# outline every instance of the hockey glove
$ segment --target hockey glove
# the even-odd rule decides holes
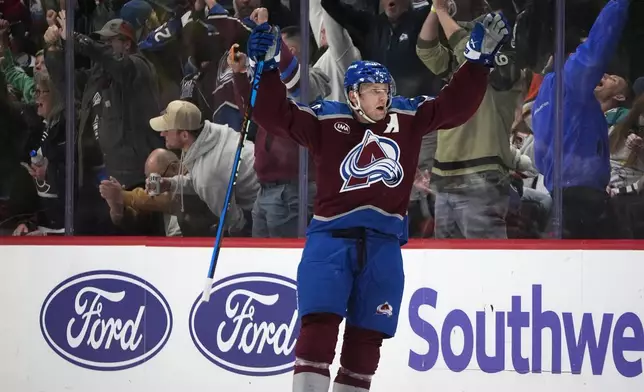
[[[464,55],[469,61],[490,67],[494,67],[494,59],[496,54],[502,45],[509,40],[510,35],[508,21],[500,14],[491,13],[486,15],[483,21],[476,23],[465,49]]]
[[[278,27],[272,27],[267,23],[263,23],[254,28],[249,38],[247,52],[253,66],[255,62],[263,60],[264,62],[264,70],[270,70],[278,67],[280,59],[281,36]]]

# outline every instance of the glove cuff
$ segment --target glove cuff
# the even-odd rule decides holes
[[[272,59],[264,60],[264,62],[263,71],[267,71],[271,70],[276,69],[279,67],[279,62],[274,58],[270,58]],[[255,69],[256,65],[256,61],[252,60],[254,59],[249,59],[249,64],[252,69]]]

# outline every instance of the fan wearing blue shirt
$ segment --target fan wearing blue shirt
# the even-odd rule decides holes
[[[605,238],[616,235],[615,227],[611,227],[609,196],[606,190],[610,177],[608,125],[603,113],[624,103],[629,95],[629,83],[619,76],[604,74],[614,55],[628,16],[630,0],[610,0],[603,9],[594,24],[587,38],[567,60],[564,66],[564,97],[563,160],[561,172],[561,181],[563,205],[563,238]],[[555,164],[554,147],[555,117],[555,73],[549,73],[545,77],[533,107],[533,130],[535,142],[535,165],[544,176],[544,183],[549,192],[553,193],[553,169]]]

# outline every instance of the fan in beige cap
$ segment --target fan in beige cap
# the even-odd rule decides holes
[[[169,103],[166,109],[162,115],[158,117],[152,118],[149,122],[152,129],[158,132],[179,131],[196,131],[203,127],[201,119],[201,113],[197,106],[187,101],[176,100]]]

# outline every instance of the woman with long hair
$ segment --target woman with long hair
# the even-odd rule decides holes
[[[63,97],[59,96],[58,92],[46,71],[35,73],[35,95],[36,109],[38,116],[42,118],[45,125],[39,145],[34,151],[39,156],[39,161],[26,164],[25,168],[34,180],[36,191],[39,197],[40,211],[35,218],[20,223],[14,231],[14,235],[35,234],[41,234],[45,232],[64,232],[64,204],[65,174],[65,149],[66,141]]]
[[[30,234],[35,235],[63,233],[65,228],[65,207],[66,161],[67,143],[74,143],[73,151],[77,152],[78,134],[72,142],[66,139],[66,122],[64,100],[46,70],[35,74],[35,98],[38,115],[43,119],[45,125],[39,145],[34,150],[37,159],[26,165],[26,169],[33,178],[39,198],[40,211],[34,219],[22,223],[14,230],[14,235]],[[82,161],[75,159],[76,165],[74,208],[74,235],[104,235],[115,234],[115,229],[110,220],[107,206],[100,196],[98,185],[102,177],[101,166],[94,166],[86,159]],[[84,165],[83,175],[84,175],[83,187],[78,187],[80,173],[78,169],[79,165]]]
[[[635,100],[630,110],[621,109],[622,112],[627,112],[623,119],[609,129],[609,139],[611,175],[608,191],[612,196],[610,202],[618,220],[621,238],[627,238],[640,239],[644,238],[644,198],[641,193],[644,176],[644,145],[642,137],[644,133],[644,94],[640,94]]]

